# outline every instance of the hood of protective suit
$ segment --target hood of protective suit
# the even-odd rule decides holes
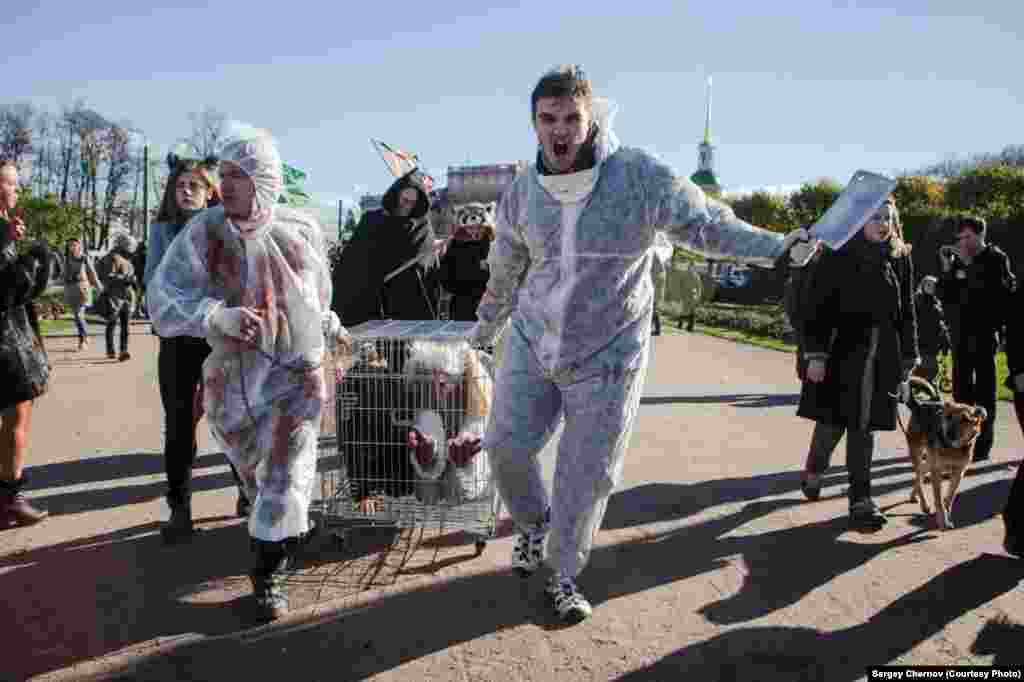
[[[426,188],[425,181],[423,174],[419,169],[414,169],[396,180],[382,197],[382,206],[390,215],[398,217],[396,211],[399,195],[405,188],[412,187],[417,191],[418,195],[417,203],[410,215],[406,217],[415,221],[424,218],[427,214],[431,205],[429,194]]]
[[[255,188],[251,216],[245,220],[232,218],[231,222],[242,232],[252,232],[269,224],[273,218],[273,213],[284,186],[282,162],[274,141],[268,132],[255,129],[242,129],[224,148],[221,155],[221,163],[235,163],[253,181]]]

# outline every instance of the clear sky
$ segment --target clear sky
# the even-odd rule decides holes
[[[1024,142],[1024,82],[1021,75],[1024,2],[1009,0],[774,1],[635,2],[354,2],[182,1],[169,8],[139,0],[4,0],[0,13],[2,102],[28,100],[56,111],[79,98],[104,115],[132,123],[165,149],[189,131],[188,113],[208,106],[277,134],[284,159],[310,173],[307,188],[322,202],[353,195],[353,186],[377,193],[391,178],[367,140],[372,136],[419,154],[430,171],[461,164],[510,162],[535,156],[535,142],[529,120],[529,93],[541,72],[560,62],[580,63],[590,75],[597,93],[619,103],[615,129],[622,143],[655,151],[687,175],[696,168],[696,146],[703,133],[704,79],[714,76],[713,130],[719,177],[727,189],[789,186],[827,175],[845,182],[858,167],[897,173],[956,154],[997,151],[1007,144]]]

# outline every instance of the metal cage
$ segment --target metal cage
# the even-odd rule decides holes
[[[487,453],[483,451],[462,467],[448,458],[447,442],[467,432],[481,437],[489,410],[493,382],[490,356],[469,346],[468,338],[473,322],[377,320],[351,328],[353,350],[345,359],[335,358],[347,368],[323,421],[318,460],[318,483],[313,506],[323,528],[335,528],[334,536],[343,542],[348,531],[361,526],[391,525],[404,528],[437,524],[439,531],[462,530],[475,538],[478,555],[495,532],[501,503],[492,479]],[[433,460],[422,462],[413,455],[407,437],[413,427],[436,443]]]

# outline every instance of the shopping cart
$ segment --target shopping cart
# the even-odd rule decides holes
[[[492,479],[487,453],[482,451],[463,467],[448,459],[447,440],[467,435],[481,436],[490,409],[493,369],[489,355],[470,346],[467,338],[473,322],[378,320],[350,328],[352,352],[346,357],[334,359],[347,369],[329,404],[333,414],[325,415],[318,456],[318,483],[312,510],[318,517],[318,526],[343,544],[349,531],[362,527],[392,526],[400,528],[437,526],[440,533],[461,529],[474,538],[478,556],[495,533],[501,503]],[[421,461],[409,450],[408,433],[415,428],[438,444],[433,460]]]

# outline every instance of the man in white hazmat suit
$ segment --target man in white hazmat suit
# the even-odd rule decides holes
[[[535,572],[542,564],[545,538],[551,575],[546,591],[560,618],[572,623],[588,617],[592,609],[575,582],[585,564],[612,490],[621,478],[623,459],[640,400],[648,355],[653,298],[650,272],[656,230],[664,230],[672,242],[711,256],[727,255],[767,264],[791,242],[807,235],[802,229],[783,237],[739,221],[727,206],[707,199],[695,185],[646,152],[620,146],[612,133],[610,103],[593,98],[590,83],[578,67],[562,67],[543,75],[531,95],[532,119],[540,144],[536,162],[506,190],[497,213],[497,234],[489,256],[490,280],[478,310],[473,342],[487,346],[512,317],[505,334],[504,356],[496,381],[496,394],[483,445],[490,454],[498,488],[520,533],[513,552],[513,565],[523,576]],[[559,443],[551,503],[543,486],[538,456],[564,415],[565,427]]]
[[[277,204],[282,187],[282,164],[273,140],[265,131],[243,128],[221,153],[222,205],[199,213],[173,241],[147,289],[151,319],[160,337],[185,336],[205,338],[213,349],[203,367],[203,403],[212,433],[237,471],[252,507],[248,525],[256,560],[251,575],[260,615],[270,620],[287,612],[287,599],[282,590],[285,570],[300,538],[309,531],[308,513],[314,483],[318,433],[326,391],[323,364],[326,331],[332,340],[342,331],[336,317],[330,310],[331,282],[319,225],[310,216]]]

